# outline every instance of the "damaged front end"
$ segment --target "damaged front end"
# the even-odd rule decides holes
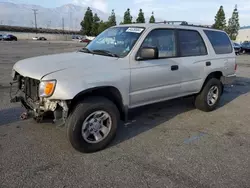
[[[26,119],[29,115],[29,117],[33,117],[37,122],[41,122],[46,115],[48,114],[52,114],[52,119],[51,117],[52,122],[59,125],[60,126],[65,124],[66,119],[68,115],[68,105],[67,101],[55,100],[50,100],[44,97],[40,97],[39,94],[39,90],[40,80],[32,79],[34,78],[25,77],[16,72],[12,76],[14,81],[10,83],[11,87],[10,88],[10,98],[11,98],[10,102],[12,103],[21,102],[22,106],[26,109],[26,112],[21,115],[21,119]]]

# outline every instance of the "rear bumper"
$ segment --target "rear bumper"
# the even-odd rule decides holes
[[[232,84],[236,78],[236,74],[232,74],[232,75],[223,76],[221,77],[221,81],[223,84],[224,85]]]

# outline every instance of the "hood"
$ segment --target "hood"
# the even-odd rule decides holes
[[[72,53],[67,53],[48,55],[35,57],[26,59],[19,61],[14,65],[13,69],[19,73],[19,74],[36,79],[40,79],[46,75],[67,69],[74,68],[82,68],[85,70],[96,66],[101,64],[107,66],[112,66],[115,61],[117,61],[117,58],[106,56],[96,55],[80,52],[70,52]]]

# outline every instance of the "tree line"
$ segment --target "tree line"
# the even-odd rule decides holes
[[[96,13],[93,16],[93,13],[90,7],[88,7],[85,13],[84,18],[81,23],[81,33],[88,36],[96,36],[109,27],[117,25],[116,20],[116,16],[114,10],[112,10],[111,14],[108,19],[107,21],[102,21]],[[228,21],[228,25],[225,17],[225,13],[222,6],[221,5],[215,17],[214,23],[211,28],[213,28],[226,31],[232,40],[235,40],[238,34],[238,32],[240,28],[239,19],[239,15],[237,7],[237,5],[236,4],[231,17]],[[137,18],[133,22],[133,18],[130,13],[130,9],[128,8],[125,12],[123,17],[123,21],[119,24],[146,23],[143,10],[141,8],[139,11]],[[149,23],[155,23],[154,11],[149,19]]]
[[[236,40],[237,35],[240,28],[239,19],[239,13],[237,7],[237,5],[235,5],[232,15],[229,19],[227,24],[227,22],[225,17],[225,13],[223,7],[224,6],[220,6],[220,7],[215,17],[215,22],[212,26],[212,28],[213,28],[226,31],[232,40]]]
[[[109,27],[117,25],[115,12],[112,10],[111,14],[108,19],[109,20],[105,21],[101,20],[97,14],[96,12],[94,15],[90,7],[88,7],[86,11],[83,19],[81,23],[81,33],[88,36],[96,36]],[[123,20],[120,24],[124,24],[141,23],[145,23],[145,20],[144,13],[141,8],[135,21],[133,21],[133,18],[130,13],[130,9],[129,8],[125,11],[124,15]],[[149,23],[153,23],[155,22],[154,13],[153,11],[152,14],[150,18]]]

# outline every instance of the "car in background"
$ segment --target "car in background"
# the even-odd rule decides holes
[[[6,34],[8,35],[4,35],[2,40],[7,41],[17,41],[17,37],[11,34]]]
[[[238,55],[241,53],[241,45],[235,42],[233,42],[233,46],[235,51],[235,54]]]
[[[91,42],[95,37],[87,36],[83,37],[78,41],[81,43],[87,43],[87,44]]]
[[[34,37],[31,39],[36,40],[45,40],[43,41],[47,40],[45,37]]]
[[[73,35],[72,38],[73,41],[75,39],[80,40],[81,38],[81,36],[75,35]]]
[[[86,38],[84,39],[80,39],[79,42],[82,43],[90,43],[91,41],[91,40]]]
[[[243,53],[247,53],[248,52],[249,54],[250,50],[250,41],[244,41],[241,45],[242,54]]]
[[[3,35],[1,33],[0,36],[0,42],[3,38]]]

